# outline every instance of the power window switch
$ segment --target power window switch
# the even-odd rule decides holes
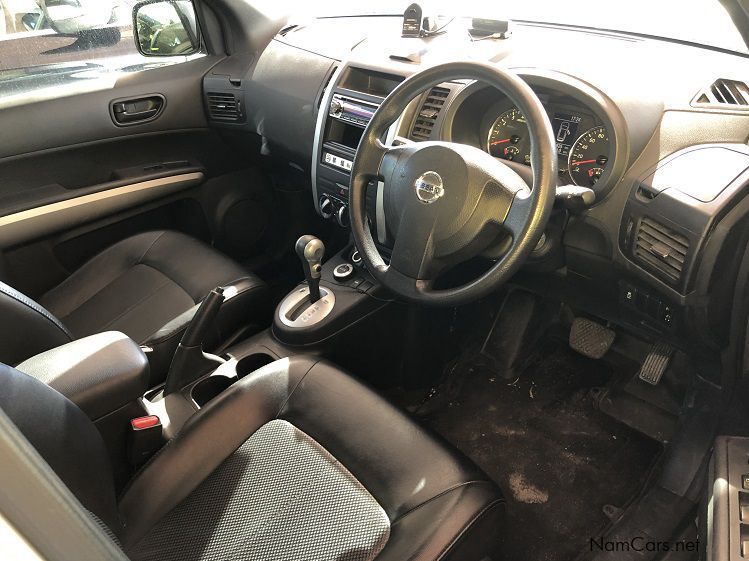
[[[661,319],[664,324],[668,327],[672,327],[674,320],[674,311],[673,307],[668,305],[664,305],[662,309],[661,315]]]

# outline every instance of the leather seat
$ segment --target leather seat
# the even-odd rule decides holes
[[[31,356],[79,338],[105,331],[121,331],[138,343],[155,349],[149,356],[154,383],[162,380],[184,329],[204,297],[216,286],[234,286],[219,315],[215,341],[224,340],[249,323],[265,324],[270,310],[266,286],[260,279],[226,257],[198,240],[174,231],[156,231],[136,235],[111,246],[90,260],[36,302],[5,284],[0,283],[0,360],[8,364],[17,364]]]
[[[144,466],[117,501],[103,441],[89,419],[71,402],[41,382],[8,367],[0,367],[0,406],[87,510],[112,536],[131,560],[202,560],[217,559],[321,561],[494,560],[504,505],[498,489],[472,462],[367,388],[331,364],[315,358],[297,357],[274,362],[240,380],[194,415],[171,442]]]

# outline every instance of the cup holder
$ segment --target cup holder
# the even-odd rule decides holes
[[[254,353],[239,360],[236,366],[236,373],[238,378],[240,379],[246,376],[268,364],[273,362],[277,359],[268,354],[262,353]]]
[[[201,408],[214,398],[227,389],[236,381],[235,379],[220,375],[210,376],[198,382],[191,390],[191,395],[194,402]]]
[[[254,353],[243,358],[237,362],[235,368],[236,376],[229,376],[221,374],[220,371],[197,382],[191,389],[191,396],[196,405],[201,408],[213,399],[226,390],[240,379],[248,375],[262,367],[277,360],[269,354],[261,353]],[[231,374],[231,372],[226,372],[226,374]]]

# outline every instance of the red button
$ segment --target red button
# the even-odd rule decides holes
[[[131,420],[131,425],[134,430],[142,430],[154,427],[160,425],[160,420],[158,416],[152,415],[136,418]]]

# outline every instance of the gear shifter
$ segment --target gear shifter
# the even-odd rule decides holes
[[[312,235],[304,235],[299,238],[295,245],[296,252],[302,263],[310,294],[310,303],[314,303],[321,299],[320,288],[320,282],[322,267],[322,261],[325,251],[325,247],[322,241]]]
[[[314,326],[326,319],[333,310],[335,303],[335,294],[330,286],[321,286],[322,268],[322,261],[325,251],[324,243],[313,235],[304,235],[298,239],[295,245],[295,250],[302,263],[306,280],[307,287],[299,286],[290,292],[278,305],[276,315],[276,325],[280,325],[282,330],[288,328],[301,330],[314,329]]]

